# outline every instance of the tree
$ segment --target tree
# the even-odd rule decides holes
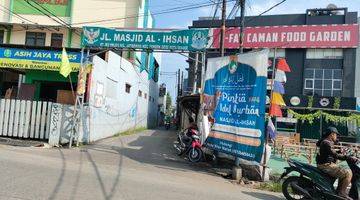
[[[172,99],[170,94],[169,91],[166,95],[166,115],[170,115],[172,111]]]

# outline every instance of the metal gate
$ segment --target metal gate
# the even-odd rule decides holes
[[[20,100],[10,99],[0,99],[0,136],[3,136],[19,138],[26,138],[43,140],[47,140],[49,137],[50,122],[51,108],[52,104],[51,102],[35,101]]]

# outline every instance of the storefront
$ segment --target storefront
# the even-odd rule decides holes
[[[78,52],[68,52],[68,55],[73,72],[68,78],[65,78],[58,72],[61,64],[61,50],[33,49],[17,47],[0,47],[0,90],[1,98],[7,98],[25,100],[46,101],[64,103],[64,99],[68,99],[68,97],[63,97],[72,94],[72,89],[76,88],[77,78],[77,71],[80,65],[81,54]]]

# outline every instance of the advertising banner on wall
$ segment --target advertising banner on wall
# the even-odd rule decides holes
[[[359,24],[337,24],[335,25],[303,25],[281,26],[246,27],[244,31],[244,47],[247,48],[324,48],[355,48],[358,46],[359,34]],[[225,35],[225,48],[233,49],[234,48],[239,48],[240,30],[239,28],[235,27],[233,28],[227,28]],[[210,48],[220,48],[220,28],[211,29],[210,33],[211,37],[214,41],[210,41],[209,44],[213,44]]]
[[[359,113],[360,111],[360,97],[357,97],[356,103],[357,101],[356,105],[356,109]]]
[[[40,15],[44,15],[44,13],[40,12],[41,10],[46,9],[55,15],[61,17],[69,17],[70,15],[71,8],[70,4],[70,0],[33,0],[29,1],[25,0],[12,0],[13,5],[12,8],[12,12],[16,13],[17,14],[25,14]]]
[[[43,70],[58,71],[61,65],[62,52],[60,51],[41,50],[35,49],[6,48],[0,47],[0,68],[25,69],[39,70]],[[81,53],[68,52],[68,57],[73,71],[77,71],[80,67]]]
[[[264,145],[265,109],[268,54],[268,50],[248,53],[235,56],[215,58],[208,59],[203,98],[204,110],[216,120],[207,139],[207,146],[215,150],[236,156],[243,159],[260,163],[262,157]]]
[[[194,51],[200,51],[205,49],[208,41],[208,29],[195,29],[185,30],[167,31],[151,30],[153,31],[145,30],[120,30],[96,27],[83,27],[82,47],[116,48],[148,49],[165,50]]]

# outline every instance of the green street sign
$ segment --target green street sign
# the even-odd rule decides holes
[[[205,49],[207,45],[208,39],[208,29],[197,29],[183,30],[169,31],[165,31],[127,30],[120,30],[96,27],[84,27],[82,37],[82,47],[114,48],[122,48],[143,49],[166,50],[193,51],[200,51]]]

